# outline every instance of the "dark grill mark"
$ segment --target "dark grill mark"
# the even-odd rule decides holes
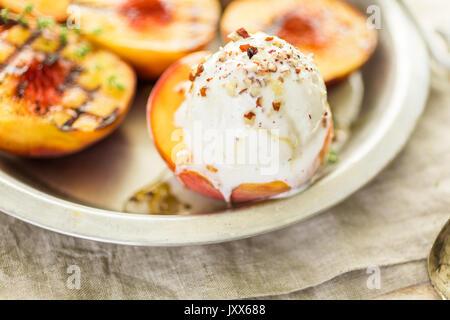
[[[61,131],[74,131],[73,125],[80,116],[85,115],[92,117],[98,120],[100,124],[95,130],[99,130],[108,126],[115,122],[120,115],[120,108],[115,108],[113,112],[104,118],[85,111],[85,107],[87,103],[93,100],[100,87],[90,90],[78,85],[77,80],[84,70],[81,66],[77,65],[73,62],[61,57],[60,53],[67,44],[61,43],[55,52],[48,54],[41,60],[33,60],[28,67],[27,71],[19,77],[19,81],[16,90],[16,97],[19,99],[30,99],[32,104],[31,111],[37,115],[42,116],[48,112],[50,107],[56,104],[58,99],[62,97],[65,91],[71,88],[79,88],[87,94],[87,99],[78,107],[74,110],[74,115],[67,121],[62,126],[58,126]],[[25,42],[21,45],[8,57],[4,63],[0,64],[0,72],[6,68],[23,50],[41,36],[41,32],[36,29]],[[17,24],[12,19],[10,24],[0,23],[0,33],[10,27]]]
[[[0,27],[5,28],[5,29],[0,30],[2,31],[11,27],[15,25],[19,24],[16,20],[12,19],[7,19],[7,21],[6,21],[2,18],[0,18]]]
[[[48,65],[46,66],[51,66],[55,64],[60,58],[58,53],[51,53],[53,54],[48,54],[44,59],[43,64]]]
[[[119,108],[116,108],[110,115],[103,119],[102,123],[95,129],[98,130],[99,130],[108,126],[116,121],[120,113]]]
[[[22,83],[21,81],[17,87],[16,94],[19,98],[23,98],[25,95],[25,90],[28,85],[28,83],[27,81],[23,81]]]
[[[75,110],[76,113],[75,116],[68,120],[61,126],[58,128],[61,129],[63,131],[74,131],[74,128],[72,127],[73,123],[85,112],[82,109],[82,107],[80,107]]]
[[[35,31],[32,35],[7,58],[1,65],[0,63],[0,71],[3,71],[19,53],[21,53],[23,49],[33,42],[35,40],[41,35],[41,32],[39,31]]]
[[[83,68],[80,66],[73,66],[67,76],[64,82],[63,87],[65,89],[66,89],[74,85],[76,81],[82,73],[83,72]]]
[[[118,118],[120,114],[120,112],[119,108],[114,109],[114,110],[111,114],[104,118],[98,116],[83,110],[83,107],[79,107],[79,108],[75,110],[76,114],[76,115],[67,121],[63,125],[59,127],[60,130],[65,131],[74,131],[77,129],[73,128],[73,125],[78,118],[83,115],[86,115],[101,121],[100,125],[94,130],[100,130],[114,123]]]

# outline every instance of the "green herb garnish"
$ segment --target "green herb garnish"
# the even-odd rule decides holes
[[[84,43],[76,50],[75,54],[78,58],[82,59],[83,58],[91,51],[91,47],[90,44],[86,43]]]
[[[52,18],[48,18],[44,17],[45,18],[38,18],[37,21],[37,26],[39,30],[42,30],[50,27],[55,26],[56,23],[55,22]]]
[[[28,23],[25,18],[25,17],[21,15],[17,18],[17,22],[24,27],[29,27]]]
[[[25,14],[30,13],[33,11],[33,5],[31,4],[29,4],[24,8],[24,12]]]
[[[31,13],[33,9],[33,6],[30,4],[28,4],[24,9],[22,13],[18,16],[17,21],[17,22],[23,26],[28,28],[29,26],[27,21],[25,17],[27,13],[28,14]]]
[[[7,8],[5,8],[1,10],[0,15],[2,19],[5,22],[3,23],[7,23],[9,20],[9,16],[10,10]]]
[[[336,163],[340,160],[339,159],[337,155],[334,151],[330,150],[328,156],[328,162],[331,163]]]
[[[81,36],[81,29],[80,28],[75,26],[75,27],[71,29],[74,31],[75,35],[76,34],[79,36]]]
[[[64,46],[67,45],[68,41],[68,30],[66,26],[62,26],[61,29],[60,36],[59,34],[61,44]]]
[[[117,76],[115,75],[110,75],[108,79],[108,85],[112,88],[117,89],[115,90],[121,91],[125,90],[125,86],[117,80]]]

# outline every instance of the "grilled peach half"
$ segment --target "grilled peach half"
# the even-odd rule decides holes
[[[236,0],[227,7],[221,22],[221,29],[224,37],[238,28],[243,27],[250,32],[261,31],[269,31],[289,42],[305,53],[313,53],[315,62],[327,84],[338,81],[363,65],[373,53],[377,42],[377,34],[375,30],[367,26],[365,16],[353,7],[339,0]]]
[[[109,134],[120,123],[127,111],[134,94],[136,77],[131,67],[112,53],[94,48],[91,44],[79,36],[57,26],[47,29],[35,28],[31,25],[26,27],[11,20],[0,26],[0,149],[18,155],[33,157],[48,157],[59,156],[76,152],[88,146]]]
[[[94,0],[74,0],[69,8],[74,12],[78,12],[81,31],[89,38],[99,44],[113,51],[131,63],[136,69],[141,77],[150,78],[158,76],[175,61],[187,54],[205,47],[215,38],[220,11],[220,6],[218,0],[122,0],[116,1]]]
[[[180,129],[174,125],[174,116],[176,111],[184,100],[183,83],[187,82],[193,66],[201,62],[208,52],[202,51],[186,56],[174,64],[164,73],[156,84],[149,98],[147,109],[147,117],[149,125],[149,129],[157,149],[163,159],[173,172],[176,168],[176,164],[174,163],[175,155],[186,147],[183,142],[180,133]],[[280,194],[290,190],[290,187],[285,183],[281,181],[275,181],[263,184],[253,183],[241,184],[232,191],[231,198],[231,202],[236,203],[258,200],[266,198]],[[222,200],[224,200],[223,196],[220,191],[216,189],[208,179],[196,172],[186,170],[178,173],[178,177],[184,185],[188,188],[206,196]],[[327,138],[315,164],[317,167],[324,162],[328,154],[328,150],[332,135],[332,127],[330,126]]]
[[[64,21],[67,17],[67,10],[71,0],[5,0],[0,0],[0,6],[9,9],[14,12],[19,13],[24,12],[26,8],[31,6],[32,9],[30,13],[36,16],[44,16],[51,17],[58,21]]]

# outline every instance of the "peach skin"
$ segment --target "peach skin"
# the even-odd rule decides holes
[[[220,11],[220,6],[218,0],[126,0],[116,1],[94,0],[74,0],[68,9],[78,13],[80,18],[80,29],[89,39],[113,51],[131,63],[138,72],[139,76],[146,78],[153,78],[158,76],[176,60],[194,51],[200,50],[209,44],[215,37]]]

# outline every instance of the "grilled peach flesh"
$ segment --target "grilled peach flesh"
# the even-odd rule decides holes
[[[65,155],[79,151],[109,134],[120,123],[127,111],[135,91],[135,75],[130,66],[111,53],[97,49],[77,35],[57,26],[43,29],[19,24],[14,20],[9,20],[0,27],[0,149],[18,155],[34,157],[45,157]]]
[[[185,99],[185,94],[183,91],[183,85],[189,78],[191,73],[192,67],[202,62],[205,56],[210,53],[204,51],[191,54],[178,61],[167,70],[161,77],[154,88],[149,99],[147,109],[147,117],[149,125],[149,129],[154,141],[156,147],[161,156],[171,170],[175,172],[183,184],[188,188],[208,197],[215,198],[221,200],[228,200],[234,203],[239,203],[263,199],[283,193],[291,189],[287,184],[282,181],[274,181],[266,183],[245,183],[240,185],[233,189],[230,199],[225,199],[222,193],[207,178],[196,172],[183,170],[177,173],[175,159],[179,153],[185,151],[189,153],[180,133],[181,129],[174,124],[175,120],[175,113]],[[316,166],[325,162],[328,155],[328,148],[331,141],[332,133],[332,126],[330,126],[326,140],[316,162]]]
[[[58,21],[62,21],[66,19],[68,15],[68,11],[67,10],[71,0],[4,0],[0,0],[0,6],[11,10],[12,12],[21,13],[28,10],[30,14],[37,16],[44,16],[51,17]]]
[[[79,12],[81,31],[92,40],[110,49],[130,62],[137,70],[140,76],[150,78],[158,76],[175,61],[187,54],[205,47],[214,39],[219,18],[220,6],[217,0],[121,0],[117,1],[85,0],[75,0],[69,8],[74,12]]]
[[[377,35],[375,30],[367,26],[366,17],[350,5],[339,0],[251,0],[238,0],[231,3],[226,10],[221,22],[221,29],[224,37],[238,28],[243,27],[249,32],[269,30],[300,49],[303,53],[313,53],[315,62],[327,84],[340,80],[362,66],[369,58],[373,52],[377,42]]]

